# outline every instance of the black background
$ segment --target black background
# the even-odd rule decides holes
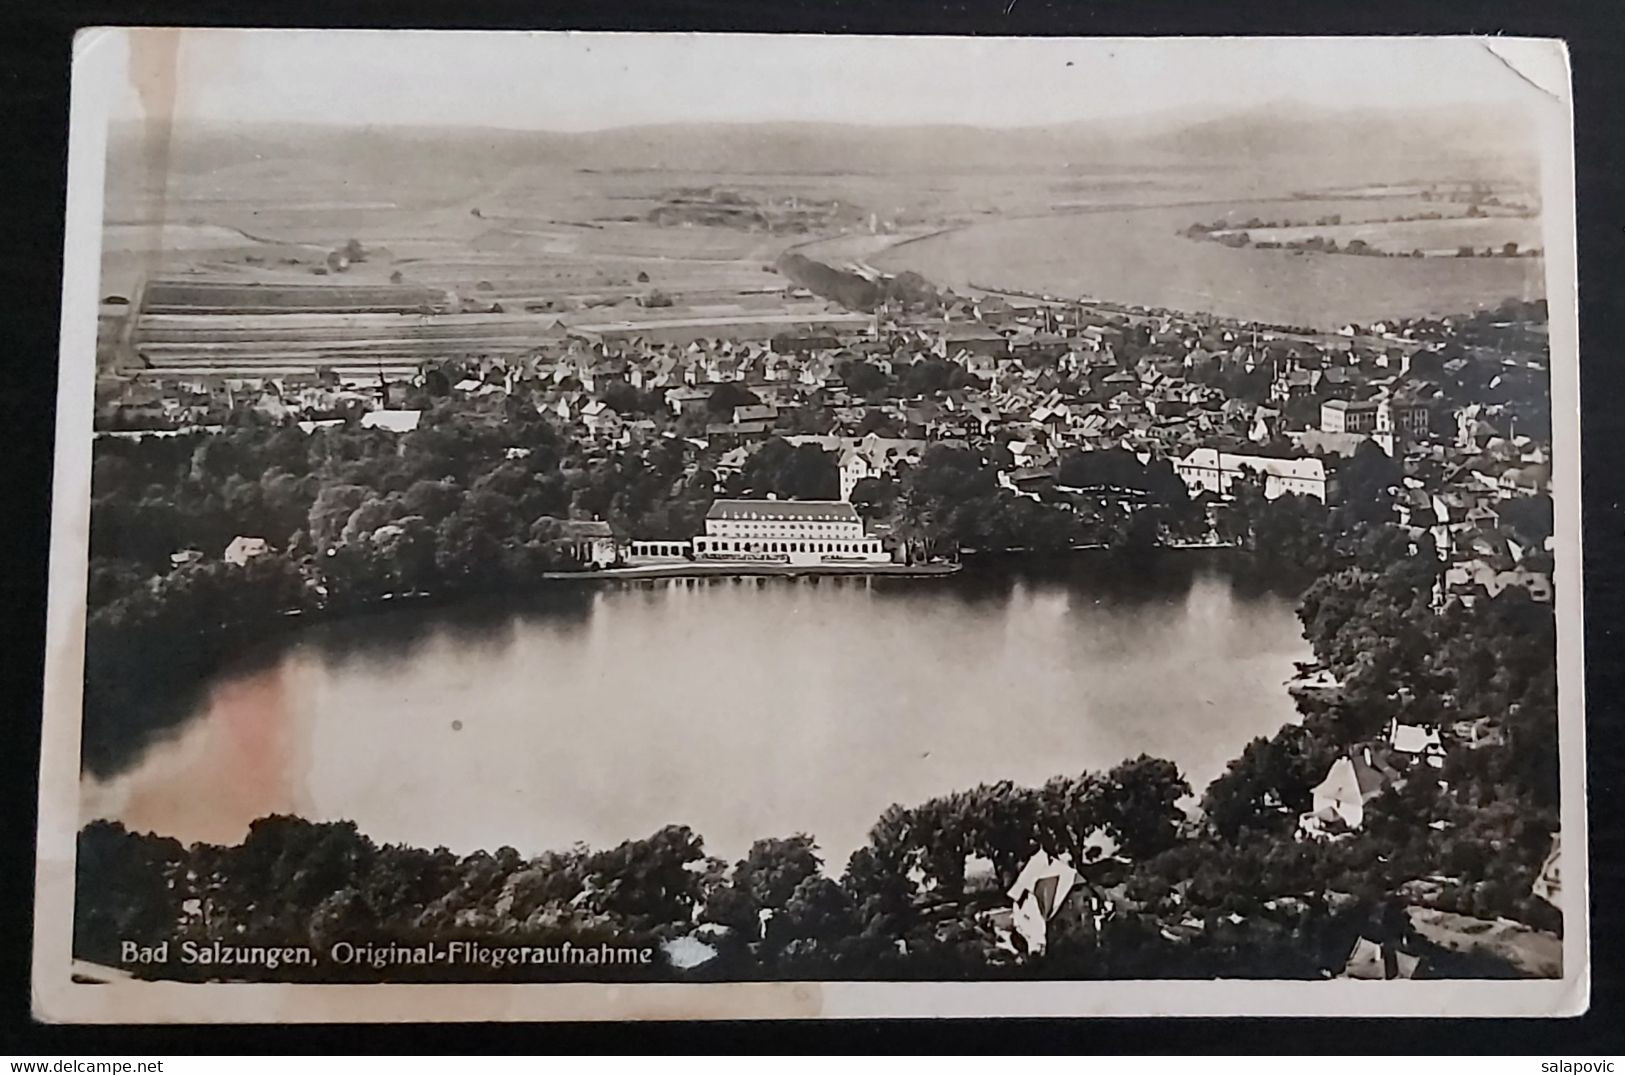
[[[1619,943],[1625,931],[1625,835],[1621,823],[1620,659],[1622,451],[1625,225],[1622,220],[1621,129],[1625,122],[1625,5],[1610,3],[1501,3],[1448,0],[1217,3],[1207,0],[1067,4],[1037,0],[982,0],[954,3],[907,0],[681,0],[451,3],[422,0],[235,0],[231,3],[41,0],[0,10],[0,451],[0,914],[0,1054],[56,1058],[99,1054],[648,1051],[985,1051],[1362,1053],[1427,1052],[1530,1053],[1552,1058],[1625,1051]],[[1095,35],[1497,34],[1564,38],[1572,53],[1577,138],[1589,787],[1593,987],[1590,1013],[1567,1020],[1130,1019],[756,1024],[317,1026],[223,1027],[54,1027],[32,1022],[29,996],[36,799],[72,33],[80,27],[105,24],[736,31],[773,32]]]

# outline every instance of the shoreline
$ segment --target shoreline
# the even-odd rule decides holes
[[[746,562],[724,562],[718,563],[678,562],[605,568],[582,571],[543,572],[541,578],[548,581],[742,577],[873,576],[912,578],[933,578],[954,575],[963,568],[959,563],[908,564],[822,564],[816,565],[754,564]]]

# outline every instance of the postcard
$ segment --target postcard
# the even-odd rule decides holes
[[[1561,41],[1497,38],[998,38],[120,28],[82,31],[75,48],[33,976],[36,1017],[53,1022],[572,1020],[1145,1015],[1565,1015],[1588,1005],[1575,223],[1569,69]]]

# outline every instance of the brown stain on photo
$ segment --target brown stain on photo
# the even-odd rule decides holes
[[[250,821],[269,814],[295,811],[304,806],[304,757],[296,713],[284,672],[279,668],[219,685],[211,694],[207,712],[202,716],[198,742],[161,779],[134,787],[121,813],[126,825],[139,831],[184,833],[186,839],[233,845],[241,840]],[[206,812],[200,812],[198,804],[208,804]]]
[[[141,188],[147,197],[150,227],[143,232],[149,238],[142,251],[142,277],[149,275],[157,269],[162,258],[164,229],[169,217],[169,186],[172,173],[179,71],[183,30],[148,28],[129,30],[129,79],[140,104],[137,165],[142,174]]]

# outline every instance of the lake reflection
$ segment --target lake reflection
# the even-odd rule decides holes
[[[1282,682],[1308,653],[1293,612],[1295,598],[1239,582],[1203,553],[1166,554],[1138,567],[1107,556],[1079,555],[1046,564],[979,563],[952,579],[699,580],[563,586],[522,608],[471,605],[451,611],[407,607],[312,628],[275,658],[218,682],[194,718],[118,778],[85,784],[86,812],[189,840],[238,841],[252,818],[277,811],[319,819],[351,818],[376,840],[466,850],[510,845],[528,854],[581,841],[600,847],[677,822],[694,826],[713,853],[737,858],[756,837],[814,833],[836,871],[884,808],[1003,778],[1030,784],[1146,753],[1174,759],[1199,790],[1253,736],[1271,733],[1294,716]]]

